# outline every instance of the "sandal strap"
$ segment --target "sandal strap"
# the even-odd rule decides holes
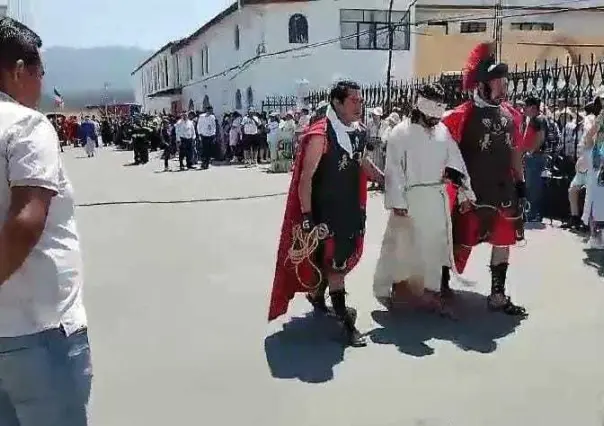
[[[526,315],[526,310],[524,307],[514,304],[509,296],[505,296],[505,302],[501,304],[494,304],[491,296],[489,296],[488,301],[489,308],[493,310],[499,311],[511,316],[522,316]]]

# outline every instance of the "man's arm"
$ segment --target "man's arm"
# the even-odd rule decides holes
[[[398,215],[404,216],[407,214],[408,206],[405,187],[406,175],[406,160],[404,142],[407,135],[402,134],[401,130],[395,129],[388,142],[388,148],[386,152],[385,171],[384,203],[386,209],[392,210]]]
[[[376,182],[380,184],[384,184],[384,174],[373,162],[369,157],[365,155],[362,160],[361,164],[364,171],[368,176],[370,180]]]
[[[512,162],[513,172],[514,178],[516,182],[524,182],[524,172],[523,157],[523,153],[521,149],[517,148],[513,150],[512,157]]]
[[[584,127],[585,129],[584,144],[586,149],[590,149],[594,146],[596,138],[597,133],[599,132],[603,117],[601,113],[595,120],[590,117],[586,118]]]
[[[44,230],[51,201],[56,193],[48,189],[36,187],[14,187],[11,191],[10,207],[7,218],[0,232],[0,285],[4,284],[23,264],[40,239]]]
[[[534,139],[532,140],[524,143],[528,152],[535,152],[539,150],[542,146],[545,141],[546,133],[546,129],[547,123],[543,117],[533,117],[529,122],[527,129],[525,133],[524,138],[528,137],[529,135]],[[527,131],[532,128],[532,133]]]
[[[312,136],[305,148],[305,152],[299,184],[298,191],[301,206],[301,210],[303,214],[311,212],[312,204],[312,179],[323,154],[326,141],[324,136]]]
[[[40,239],[45,227],[51,200],[59,191],[60,164],[57,135],[51,124],[42,116],[34,116],[27,122],[20,124],[20,128],[8,143],[7,158],[8,179],[11,189],[10,205],[6,219],[0,231],[0,285],[6,282],[23,264]]]

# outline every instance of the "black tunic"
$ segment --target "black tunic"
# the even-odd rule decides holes
[[[359,131],[352,132],[350,136],[353,152],[352,159],[350,154],[338,144],[335,132],[329,120],[327,120],[327,143],[325,151],[313,176],[312,189],[312,206],[313,220],[318,224],[323,223],[327,225],[337,244],[340,239],[350,239],[363,234],[365,227],[365,211],[361,204],[360,181],[362,171],[360,162],[366,143],[365,132]]]

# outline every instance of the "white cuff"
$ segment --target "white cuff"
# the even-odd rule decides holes
[[[459,188],[458,193],[458,201],[461,203],[468,201],[473,202],[477,201],[476,200],[476,196],[472,190],[471,189]]]

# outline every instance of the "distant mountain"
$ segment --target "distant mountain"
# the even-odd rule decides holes
[[[109,85],[109,102],[130,102],[134,99],[130,74],[140,63],[153,54],[153,51],[130,47],[105,47],[83,49],[64,47],[53,47],[43,50],[42,55],[45,67],[44,90],[45,95],[42,101],[42,109],[53,109],[53,90],[54,86],[63,95],[67,109],[81,109],[87,104],[105,103],[104,83]]]

